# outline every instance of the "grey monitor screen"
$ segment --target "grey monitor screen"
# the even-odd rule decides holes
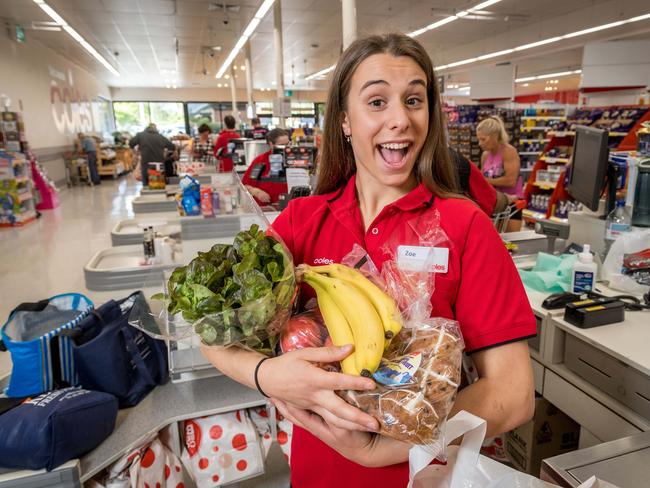
[[[582,126],[577,126],[575,133],[569,183],[567,188],[572,197],[593,211],[598,209],[599,200],[605,183],[605,179],[608,162],[608,131]]]

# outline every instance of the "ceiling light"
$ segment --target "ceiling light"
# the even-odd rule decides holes
[[[237,70],[238,69],[237,65],[233,65],[233,70]]]
[[[330,66],[317,72],[305,77],[305,80],[309,81],[310,80],[323,76],[328,73],[334,70],[336,66],[336,64],[334,64]]]
[[[559,72],[544,74],[541,75],[524,77],[515,79],[515,83],[522,83],[530,81],[561,77],[573,75],[582,73],[581,68],[576,70]],[[550,80],[545,83],[559,83],[559,80]]]
[[[33,0],[33,1],[72,37],[90,54],[115,76],[120,76],[119,72],[91,45],[75,30],[70,26],[67,23],[56,11],[42,0]]]
[[[227,88],[228,87],[228,83],[225,83],[224,86],[225,87]]]
[[[529,83],[525,83],[521,86],[526,87],[530,86],[529,85]]]
[[[461,87],[460,86],[459,91],[468,91],[472,88],[469,86],[465,86],[467,87]]]
[[[469,9],[468,8],[469,12],[473,12],[484,9],[499,2],[500,0],[487,0]]]
[[[241,65],[240,68],[240,70],[245,70],[246,69],[245,65]]]
[[[221,82],[220,84],[219,82],[217,85],[218,88],[221,88],[222,86]]]
[[[257,11],[253,19],[249,23],[241,36],[219,69],[216,75],[216,78],[221,78],[234,60],[238,53],[248,40],[273,4],[274,4],[275,0],[264,0],[262,4]]]
[[[650,20],[650,13],[643,15],[590,28],[559,36],[554,37],[515,47],[510,50],[505,50],[484,55],[473,59],[478,61],[492,57],[495,57],[515,51],[521,51],[562,40],[580,36],[603,30],[612,28],[627,24],[644,20]],[[464,64],[468,64],[469,60],[464,60],[458,62],[450,63],[446,65],[438,66],[438,70],[446,69]]]
[[[224,77],[225,79],[229,79],[230,77],[229,73],[228,75],[227,73]]]

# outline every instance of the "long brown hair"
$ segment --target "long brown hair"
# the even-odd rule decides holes
[[[458,184],[449,154],[446,141],[445,120],[442,110],[438,84],[434,73],[432,61],[421,44],[406,35],[393,33],[385,35],[375,35],[354,41],[342,54],[335,69],[328,93],[322,146],[317,187],[314,193],[322,194],[334,191],[344,186],[356,171],[354,156],[351,145],[347,143],[341,126],[353,75],[360,63],[372,55],[385,53],[396,57],[403,56],[410,57],[419,65],[426,75],[429,118],[428,133],[414,168],[418,181],[423,183],[434,195],[448,197],[457,192]]]

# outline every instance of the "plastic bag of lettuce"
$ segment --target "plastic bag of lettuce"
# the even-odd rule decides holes
[[[194,331],[205,345],[214,346],[238,345],[267,354],[271,354],[282,326],[289,318],[296,293],[296,285],[292,259],[288,250],[278,239],[266,234],[256,225],[252,225],[249,230],[239,232],[235,237],[233,244],[216,244],[208,252],[200,252],[188,265],[174,269],[168,281],[165,294],[155,295],[151,298],[165,300],[169,317],[180,313],[183,319],[192,324]]]

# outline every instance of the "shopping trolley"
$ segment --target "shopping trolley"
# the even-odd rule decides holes
[[[82,181],[90,186],[91,183],[87,160],[85,158],[74,152],[67,152],[62,155],[65,163],[66,181],[67,187],[77,186],[82,184]]]
[[[506,232],[508,224],[512,216],[524,208],[526,204],[526,201],[522,199],[511,203],[502,211],[498,213],[492,214],[492,220],[498,233]]]

